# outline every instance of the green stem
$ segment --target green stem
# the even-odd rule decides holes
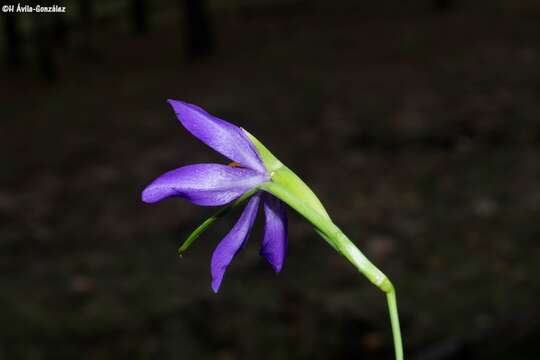
[[[381,290],[386,293],[392,328],[396,358],[396,360],[404,360],[395,292],[394,288],[387,276],[372,263],[367,258],[355,245],[331,220],[327,213],[320,210],[305,201],[294,193],[298,190],[276,176],[273,181],[278,180],[286,186],[283,186],[276,182],[270,182],[262,184],[260,188],[274,195],[286,203],[307,219],[315,228],[320,235],[337,251],[345,257],[364,275],[375,285]],[[300,188],[303,184],[299,184],[293,176],[290,175],[285,179]],[[285,167],[285,171],[290,172]]]
[[[394,343],[395,354],[396,360],[403,360],[404,357],[403,352],[403,348],[399,320],[395,290],[392,289],[392,291],[386,293],[388,308],[390,316],[391,323]]]

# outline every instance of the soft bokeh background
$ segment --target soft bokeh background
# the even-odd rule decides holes
[[[235,214],[220,221],[195,243],[183,259],[177,257],[177,246],[212,210],[173,199],[151,206],[140,202],[140,192],[147,183],[165,171],[188,163],[226,161],[185,132],[164,100],[168,98],[187,100],[250,130],[315,190],[337,223],[397,286],[407,358],[421,360],[450,359],[538,359],[540,248],[540,4],[533,0],[466,1],[462,0],[305,1],[235,0],[195,1],[85,0],[51,3],[66,6],[67,14],[0,15],[4,65],[0,70],[0,359],[392,359],[391,335],[384,296],[320,239],[304,221],[291,213],[289,254],[282,274],[276,276],[258,254],[261,225],[228,270],[220,294],[211,293],[209,265],[212,249],[235,221]]]

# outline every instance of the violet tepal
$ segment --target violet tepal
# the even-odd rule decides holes
[[[159,177],[144,189],[142,196],[144,202],[153,203],[172,196],[183,198],[195,204],[205,206],[218,206],[230,203],[249,191],[270,180],[271,176],[265,167],[254,145],[241,128],[211,115],[199,107],[181,101],[169,100],[178,118],[185,128],[207,145],[233,161],[230,165],[216,164],[200,164],[188,165],[168,172]],[[277,273],[281,270],[285,258],[287,243],[287,218],[285,206],[281,201],[269,193],[257,191],[249,200],[238,221],[227,235],[223,238],[214,251],[211,262],[212,288],[216,293],[219,289],[226,269],[248,238],[254,223],[261,202],[264,210],[265,218],[265,229],[261,252]]]

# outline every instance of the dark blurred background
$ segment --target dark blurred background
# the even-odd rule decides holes
[[[535,0],[383,0],[379,1],[197,0],[76,0],[46,4],[66,6],[66,14],[0,14],[2,36],[0,82],[0,359],[391,359],[393,351],[385,298],[295,215],[290,216],[289,252],[283,272],[277,277],[258,254],[262,233],[259,228],[229,268],[219,295],[211,293],[209,265],[212,249],[236,220],[234,213],[208,230],[181,260],[176,253],[180,242],[214,209],[197,207],[175,198],[153,206],[140,202],[141,189],[164,171],[190,163],[226,161],[189,135],[180,125],[164,100],[171,98],[192,102],[223,118],[249,129],[315,190],[338,225],[388,274],[397,287],[407,358],[419,360],[454,359],[537,359],[539,355],[540,245],[540,3]]]

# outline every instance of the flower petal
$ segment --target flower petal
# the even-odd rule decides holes
[[[181,256],[202,233],[206,231],[209,226],[213,224],[216,220],[222,217],[226,214],[231,210],[238,206],[242,205],[254,195],[254,193],[260,191],[256,188],[246,192],[236,200],[223,207],[213,215],[207,219],[192,232],[181,245],[178,250],[179,256]]]
[[[247,239],[253,226],[257,213],[260,197],[259,193],[251,198],[242,213],[238,221],[227,235],[219,243],[213,253],[211,261],[212,287],[214,292],[218,292],[220,286],[225,272],[229,264],[242,247]]]
[[[180,101],[174,100],[168,100],[168,102],[173,108],[178,118],[185,128],[204,143],[223,155],[245,167],[264,173],[266,172],[265,168],[253,144],[241,128],[237,126],[213,116],[198,106]]]
[[[168,172],[159,177],[144,189],[142,196],[143,201],[149,203],[153,203],[172,196],[177,196],[186,199],[194,204],[206,206],[214,206],[226,204],[239,197],[245,192],[266,181],[268,177],[250,169],[234,167],[218,164],[195,164],[182,167]]]
[[[288,228],[286,208],[285,204],[271,194],[265,193],[263,199],[263,204],[265,215],[265,225],[264,236],[261,248],[261,255],[264,256],[271,265],[276,273],[280,272],[282,268],[286,254],[287,246],[287,242]]]

